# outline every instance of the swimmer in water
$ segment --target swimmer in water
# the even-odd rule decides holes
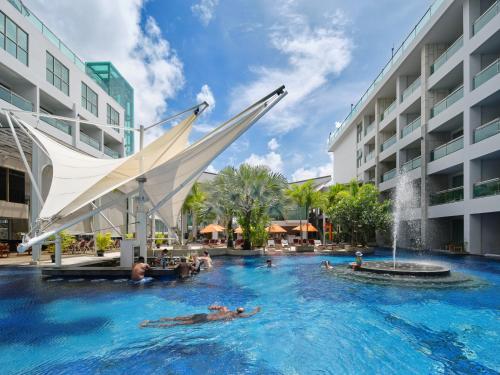
[[[260,266],[257,268],[270,268],[275,267],[277,266],[273,264],[271,259],[269,257],[266,261],[266,265]]]
[[[326,260],[327,261],[322,262],[322,267],[326,269],[331,269],[335,268],[331,265],[330,261]]]
[[[148,320],[143,321],[140,325],[141,328],[164,328],[183,325],[189,325],[213,322],[216,321],[232,320],[238,318],[248,318],[260,312],[260,307],[255,308],[252,312],[246,314],[244,313],[245,309],[243,307],[239,307],[234,311],[229,310],[226,306],[216,306],[214,305],[209,307],[209,310],[216,311],[218,312],[208,314],[204,313],[190,315],[177,317],[167,317],[152,321]]]

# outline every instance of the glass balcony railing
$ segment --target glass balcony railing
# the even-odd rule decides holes
[[[395,51],[391,58],[379,74],[370,85],[359,100],[353,107],[340,126],[336,128],[329,138],[329,145],[331,145],[336,138],[350,122],[353,117],[361,110],[371,94],[375,91],[384,78],[391,70],[395,65],[399,64],[402,57],[407,50],[413,48],[412,43],[429,22],[434,14],[436,14],[444,2],[444,0],[435,0],[423,16],[402,43]]]
[[[392,179],[396,176],[396,168],[393,169],[389,171],[384,173],[381,177],[381,182],[385,182]]]
[[[499,133],[500,133],[500,118],[498,118],[485,124],[480,126],[474,130],[474,143],[476,143]]]
[[[462,98],[464,94],[463,89],[463,85],[461,86],[455,90],[445,98],[436,104],[434,106],[431,110],[431,117],[435,117],[456,102]]]
[[[420,88],[421,84],[421,77],[418,77],[413,83],[404,90],[401,96],[401,102],[402,102],[414,92]]]
[[[396,134],[395,134],[381,144],[380,149],[381,147],[381,151],[383,151],[387,149],[391,146],[396,143]]]
[[[500,1],[497,1],[477,19],[474,21],[473,26],[473,33],[474,35],[478,32],[497,15],[500,11]]]
[[[16,94],[10,90],[2,86],[0,86],[0,99],[1,99],[23,110],[32,112],[34,110],[34,106],[33,103],[26,99]]]
[[[364,134],[365,136],[373,130],[374,128],[375,121],[373,121],[373,122],[366,126],[364,132]]]
[[[384,111],[381,115],[381,121],[385,119],[383,118],[387,118],[387,116],[395,109],[396,105],[396,100],[394,100]]]
[[[473,87],[474,89],[478,87],[495,76],[499,73],[500,73],[500,59],[498,59],[492,63],[480,72],[474,76],[473,81]]]
[[[80,140],[84,143],[98,150],[100,150],[100,142],[97,140],[93,138],[82,132],[80,132]]]
[[[464,145],[463,136],[461,136],[431,151],[431,161],[433,161],[441,158],[459,150],[463,148]]]
[[[473,197],[476,198],[489,196],[496,195],[500,195],[500,178],[496,178],[484,181],[474,184],[473,189]]]
[[[463,45],[463,35],[462,35],[442,54],[438,57],[430,67],[431,71],[431,75],[435,72],[459,50]]]
[[[104,146],[104,153],[109,156],[116,159],[117,158],[121,157],[120,156],[119,152],[116,151],[106,146]]]
[[[437,205],[455,202],[463,201],[464,197],[463,186],[462,187],[458,187],[437,192],[430,195],[430,205]]]
[[[373,159],[375,154],[374,150],[373,150],[369,152],[365,155],[365,163],[372,160]]]
[[[418,157],[406,162],[401,166],[400,171],[402,173],[406,173],[417,168],[421,166],[421,156],[418,156]]]
[[[401,132],[401,138],[403,138],[410,134],[415,130],[421,126],[421,118],[420,116],[414,120],[409,124],[402,129]]]
[[[43,116],[40,116],[40,120],[56,128],[69,135],[71,135],[72,131],[72,128],[70,123],[66,121]]]

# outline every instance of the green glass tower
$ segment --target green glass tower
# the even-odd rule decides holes
[[[125,114],[124,125],[126,129],[134,129],[134,94],[132,86],[127,82],[111,62],[86,62],[86,72],[91,77],[112,97],[123,107]],[[125,149],[126,155],[130,155],[134,153],[134,130],[125,130],[124,139],[125,137]]]

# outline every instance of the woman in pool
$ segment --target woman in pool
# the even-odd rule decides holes
[[[256,314],[260,311],[260,307],[255,308],[251,313],[244,314],[245,309],[243,307],[239,307],[234,311],[230,311],[226,306],[216,306],[214,305],[209,307],[209,310],[214,310],[219,312],[209,314],[203,313],[177,317],[166,317],[153,321],[145,320],[140,325],[141,328],[163,328],[184,325],[188,325],[212,322],[223,320],[231,320],[237,318],[247,318]],[[171,323],[164,323],[166,322],[173,322]]]

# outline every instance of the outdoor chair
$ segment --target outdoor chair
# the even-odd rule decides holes
[[[275,241],[271,239],[272,240],[268,240],[267,243],[267,247],[270,248],[270,247],[274,248],[276,247],[275,245]]]
[[[315,245],[316,244],[316,240],[310,239],[308,241],[309,246],[310,245]]]
[[[313,243],[315,248],[319,250],[323,250],[324,248],[324,247],[321,241],[319,240],[314,240],[314,242]]]
[[[90,253],[94,252],[94,240],[89,240],[91,241],[86,241],[84,249],[84,253]]]
[[[9,245],[5,243],[0,243],[0,257],[9,257],[10,252]]]
[[[298,245],[299,243],[299,239],[294,238],[293,241],[294,244]]]
[[[288,241],[289,240],[281,240],[281,245],[283,248],[287,248],[289,249],[290,247]]]

